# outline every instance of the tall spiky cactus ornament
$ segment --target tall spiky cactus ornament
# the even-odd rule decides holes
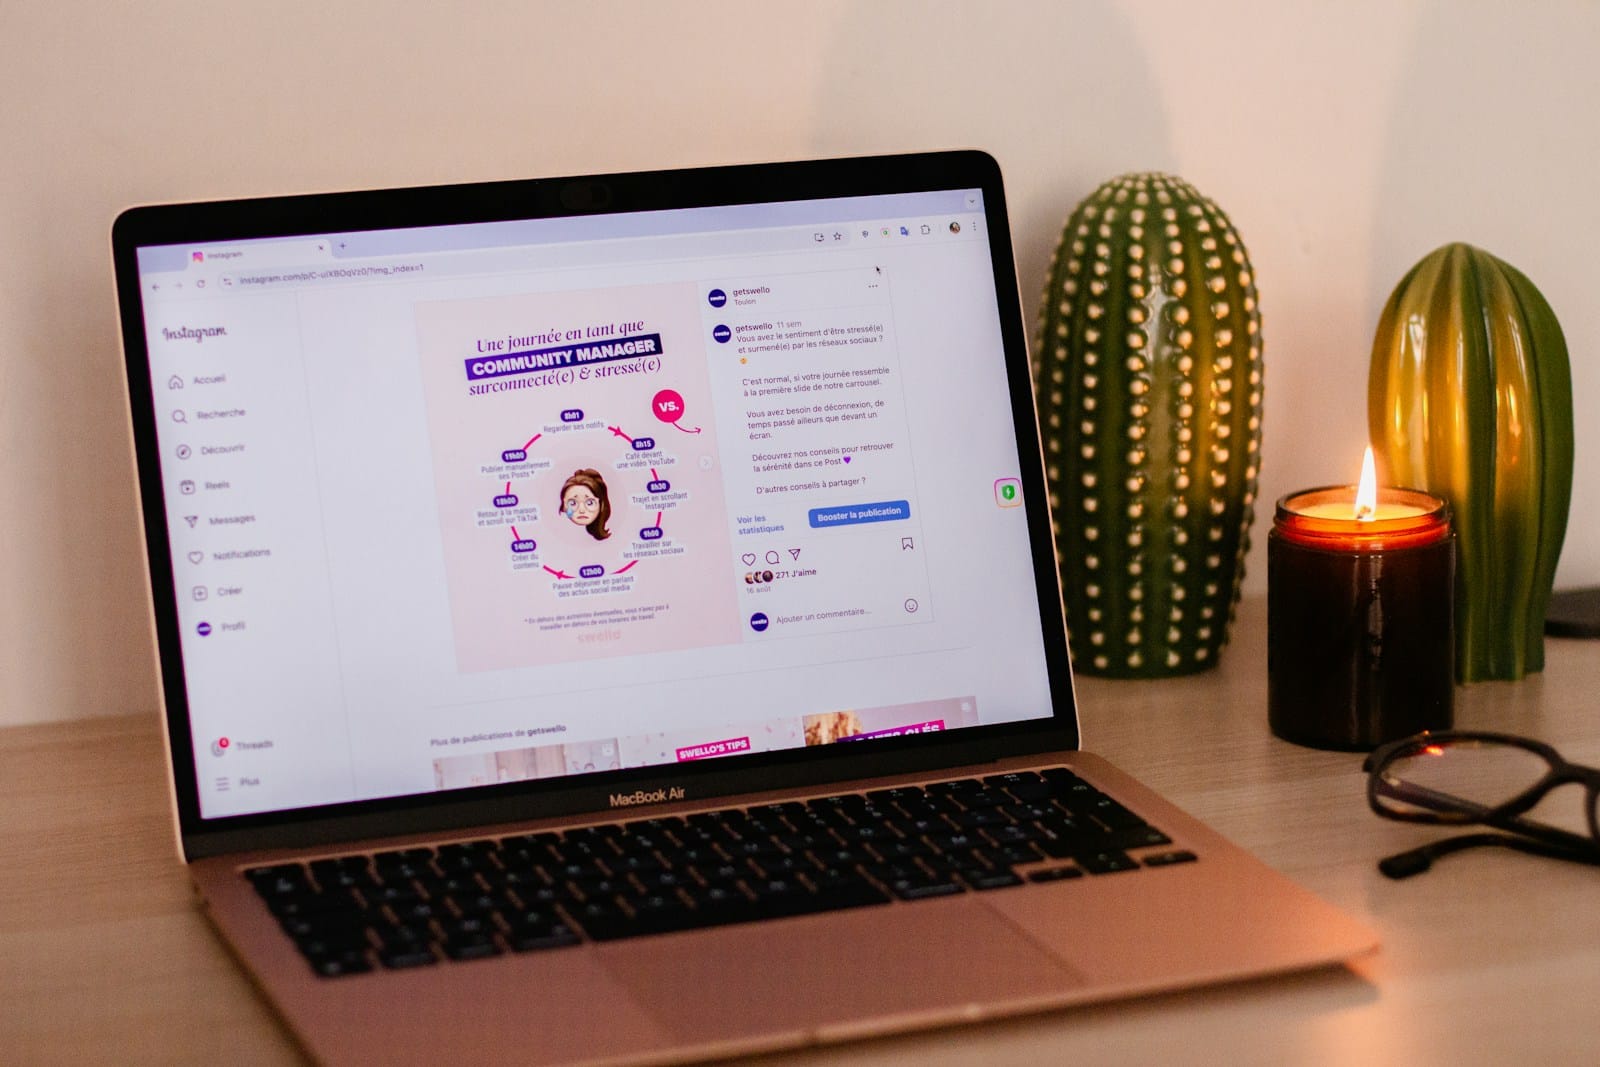
[[[1212,667],[1227,640],[1243,576],[1259,476],[1263,363],[1257,291],[1248,254],[1224,211],[1174,175],[1145,173],[1120,176],[1099,187],[1069,216],[1052,262],[1032,368],[1045,449],[1058,562],[1074,666],[1085,673],[1125,678],[1179,676]]]

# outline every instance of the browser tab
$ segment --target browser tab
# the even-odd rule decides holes
[[[330,242],[326,239],[275,241],[197,247],[190,250],[188,268],[192,270],[219,266],[236,267],[253,267],[286,266],[318,262],[330,258]]]

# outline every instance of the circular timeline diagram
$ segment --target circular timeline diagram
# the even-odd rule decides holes
[[[618,423],[590,417],[583,409],[569,408],[560,412],[560,422],[535,433],[519,446],[503,450],[498,458],[505,469],[505,482],[491,502],[510,532],[509,549],[515,570],[539,569],[557,582],[583,582],[624,575],[654,554],[649,547],[667,542],[669,513],[689,498],[663,474],[679,461],[650,435],[635,435]],[[547,537],[537,531],[546,518],[546,510],[523,499],[557,500],[554,483],[557,476],[564,477],[556,519],[585,528],[599,551],[586,559],[557,557],[546,552]],[[578,468],[568,477],[539,451],[559,434],[564,444],[579,435],[592,439],[596,458],[609,451],[614,457],[603,474],[598,468]],[[682,426],[685,404],[678,391],[664,388],[655,394],[651,407],[657,420],[687,434],[700,434],[700,428]],[[612,524],[643,513],[643,525],[612,529]],[[618,533],[616,548],[607,544]]]

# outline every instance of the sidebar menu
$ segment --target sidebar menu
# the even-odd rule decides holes
[[[346,799],[350,793],[349,748],[340,685],[297,310],[294,293],[206,292],[187,271],[188,295],[169,280],[164,299],[150,299],[149,344],[158,438],[202,813],[208,817]]]

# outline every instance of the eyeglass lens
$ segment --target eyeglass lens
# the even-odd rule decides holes
[[[1379,797],[1385,809],[1403,813],[1425,812],[1436,813],[1453,805],[1488,810],[1507,803],[1535,785],[1551,768],[1541,755],[1515,745],[1469,740],[1433,742],[1392,760],[1385,768],[1382,777],[1391,782],[1403,782],[1417,788],[1414,802],[1387,795]]]

